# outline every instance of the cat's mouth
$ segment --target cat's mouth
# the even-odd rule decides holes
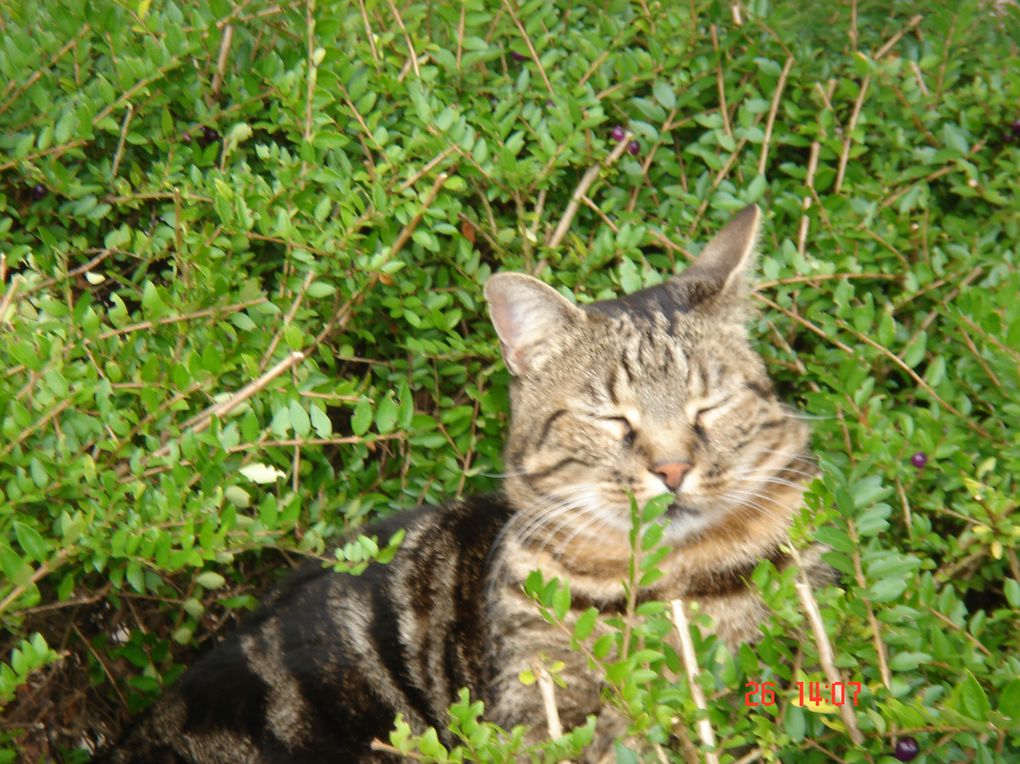
[[[700,510],[693,506],[676,499],[670,505],[665,514],[669,519],[676,520],[682,518],[691,518],[700,516]]]

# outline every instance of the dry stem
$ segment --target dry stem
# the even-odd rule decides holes
[[[834,663],[833,651],[825,629],[817,603],[802,570],[795,583],[795,587],[802,606],[810,623],[817,648],[820,662],[830,684],[844,681]],[[838,708],[851,738],[855,745],[862,745],[864,738],[858,727],[855,712],[850,704],[842,704]]]
[[[688,679],[690,690],[698,711],[707,712],[707,703],[698,679],[700,673],[692,640],[682,600],[676,599],[670,602],[672,610],[672,619],[679,638],[681,649],[681,656]],[[714,731],[707,716],[697,721],[698,734],[704,745],[712,749],[705,752],[705,758],[706,764],[718,764],[719,760],[714,750],[716,746]]]
[[[556,228],[547,241],[547,246],[553,248],[559,245],[565,236],[587,192],[598,177],[603,167],[608,167],[615,163],[626,149],[631,137],[630,132],[617,145],[609,155],[604,162],[594,165],[587,170],[575,189],[564,213]]]

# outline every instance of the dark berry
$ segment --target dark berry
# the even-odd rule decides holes
[[[47,195],[48,191],[44,185],[40,184],[37,184],[31,188],[31,194],[34,200],[41,200]]]
[[[512,59],[516,61],[521,62],[528,60],[527,56],[516,51],[511,51],[510,54]]]
[[[914,760],[917,756],[919,752],[919,746],[916,740],[912,737],[902,737],[897,741],[893,754],[896,759],[902,762],[909,762]]]
[[[637,140],[632,140],[627,147],[627,151],[631,154],[635,156],[639,154],[640,150],[640,145]]]
[[[911,456],[911,463],[915,468],[920,469],[924,468],[926,466],[928,459],[927,455],[924,452],[920,451]]]
[[[219,140],[220,136],[216,130],[208,126],[202,126],[202,132],[201,141],[203,145],[208,145]]]
[[[1020,138],[1020,119],[1017,119],[1011,124],[1010,129],[1014,137]]]
[[[621,126],[618,125],[612,128],[611,137],[614,142],[618,142],[622,141],[626,137],[626,133],[625,129]]]

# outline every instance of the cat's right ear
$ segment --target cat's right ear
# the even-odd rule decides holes
[[[491,319],[499,337],[506,365],[513,375],[523,376],[538,368],[542,361],[543,351],[550,350],[550,339],[571,322],[584,320],[584,312],[546,284],[528,275],[517,273],[499,273],[490,277],[484,288],[484,294],[489,306]]]

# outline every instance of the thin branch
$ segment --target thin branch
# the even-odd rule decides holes
[[[314,93],[317,77],[317,66],[315,62],[315,0],[306,0],[306,30],[307,66],[305,111],[303,136],[306,143],[311,141],[312,134]]]
[[[309,271],[306,275],[286,314],[280,327],[275,333],[270,343],[259,362],[259,370],[263,369],[270,360],[278,345],[282,337],[283,333],[294,317],[302,302],[307,290],[317,274],[313,271]]]
[[[821,665],[831,685],[837,682],[842,682],[842,678],[834,663],[834,658],[831,644],[826,633],[819,609],[808,582],[805,577],[802,569],[794,585],[803,608],[811,625]],[[844,704],[838,707],[851,739],[855,745],[862,745],[864,738],[858,727],[855,712],[850,704]]]
[[[224,79],[226,66],[232,41],[233,33],[233,26],[229,24],[224,27],[217,62],[217,67],[214,76],[211,89],[214,98],[218,96]]]
[[[551,739],[555,740],[563,736],[564,732],[559,716],[555,696],[554,684],[551,676],[545,668],[536,662],[534,669],[539,689],[541,693],[546,719],[548,732]]]
[[[421,75],[415,50],[412,40],[397,9],[392,0],[387,0],[387,3],[394,18],[402,34],[409,52],[410,60],[411,65],[415,73],[416,77],[420,79]]]
[[[166,317],[152,321],[145,321],[106,331],[98,335],[95,339],[86,338],[85,344],[107,339],[138,331],[151,329],[157,326],[165,325],[223,314],[233,313],[264,302],[267,298],[263,297],[257,299],[228,305],[220,307],[213,307],[177,316]]]
[[[617,161],[626,149],[631,136],[628,132],[603,162],[594,165],[585,172],[574,191],[562,217],[553,233],[549,238],[546,244],[548,248],[555,248],[561,243],[569,228],[589,189],[599,176],[603,168],[608,168]]]
[[[845,131],[843,149],[841,153],[834,189],[834,193],[838,194],[842,186],[852,144],[852,134],[857,124],[866,94],[870,85],[871,76],[867,75],[861,83],[860,90],[856,99],[850,119]]]
[[[111,180],[117,177],[122,159],[128,130],[134,111],[132,104],[128,103],[122,123],[120,133],[118,144],[116,149],[110,175]]]
[[[705,764],[719,764],[719,758],[715,751],[716,741],[713,728],[707,716],[707,705],[704,693],[698,680],[700,672],[682,599],[675,599],[670,602],[672,610],[672,620],[680,641],[681,655],[693,700],[697,709],[705,713],[696,723],[699,735],[704,745],[711,749],[705,752]]]
[[[992,435],[982,427],[974,422],[968,417],[942,398],[930,385],[898,356],[887,348],[876,342],[866,335],[856,330],[845,321],[837,317],[836,322],[845,330],[851,333],[860,340],[877,350],[891,360],[913,379],[915,383],[929,394],[937,402],[947,410],[961,419],[966,426],[984,437],[991,439]]]
[[[723,73],[722,60],[722,55],[720,50],[717,26],[714,24],[710,26],[710,31],[713,48],[717,58],[716,67],[716,81],[724,132],[731,138],[733,138],[733,133],[728,113],[728,107],[726,99],[725,86],[725,78]]]
[[[358,0],[358,4],[363,21],[373,60],[378,64],[380,60],[378,52],[375,43],[375,36],[372,30],[365,5],[364,0]]]
[[[815,174],[817,170],[820,152],[820,141],[814,140],[811,145],[805,184],[809,190],[809,194],[804,196],[802,203],[802,213],[798,233],[798,251],[801,256],[805,255],[807,237],[810,223],[810,219],[807,214],[812,204],[815,192],[814,185]]]
[[[70,554],[71,549],[61,548],[51,559],[44,562],[36,569],[31,577],[27,582],[13,587],[11,591],[0,602],[0,614],[4,613],[9,607],[31,587],[59,567]]]
[[[305,350],[292,352],[287,356],[259,377],[246,385],[225,400],[211,406],[184,423],[184,430],[193,433],[200,433],[208,427],[214,417],[222,417],[227,415],[251,397],[265,388],[274,380],[302,361],[311,353],[315,346],[313,345]],[[170,453],[170,445],[166,444],[152,453],[152,457],[159,458],[164,457]]]
[[[555,100],[557,94],[550,82],[535,48],[524,26],[520,20],[513,5],[514,0],[502,0],[526,45],[532,58],[536,65],[543,81],[551,97]]]
[[[776,117],[788,76],[795,62],[792,56],[786,59],[775,90],[767,119],[758,167],[758,175],[764,175],[767,163],[770,144]]]

